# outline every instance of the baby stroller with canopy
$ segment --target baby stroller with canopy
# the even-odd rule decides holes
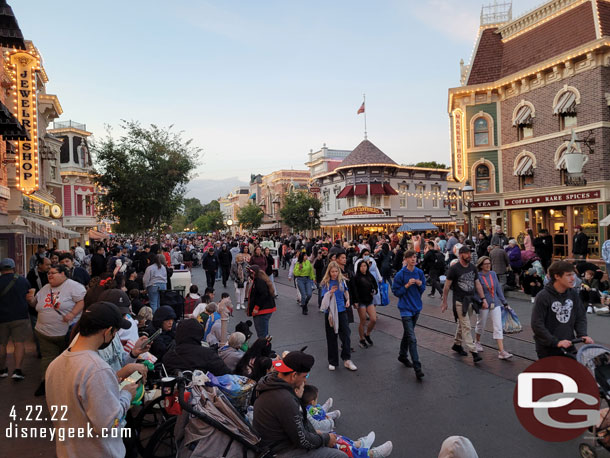
[[[593,375],[598,385],[601,399],[606,400],[606,408],[600,411],[600,421],[598,425],[591,430],[594,440],[593,446],[587,443],[580,443],[579,448],[580,456],[584,458],[596,458],[598,455],[596,450],[604,449],[610,452],[610,349],[596,344],[589,344],[581,347],[578,351],[576,357],[577,361],[586,367]]]
[[[178,399],[183,412],[177,419],[174,431],[177,449],[177,458],[272,458],[272,454],[260,446],[260,439],[249,424],[219,389],[212,386],[193,385],[190,389],[191,397],[185,400],[185,383],[181,381],[178,385]]]

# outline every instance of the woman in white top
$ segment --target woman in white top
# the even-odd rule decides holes
[[[51,362],[67,348],[67,335],[71,325],[77,322],[80,317],[84,305],[85,287],[81,284],[68,278],[68,268],[64,265],[56,265],[51,267],[48,273],[48,279],[49,283],[42,287],[33,299],[31,305],[36,307],[38,315],[35,331],[40,343],[42,383],[36,393],[38,395],[44,394],[44,380],[46,369]]]
[[[150,304],[149,304],[154,313],[159,307],[160,295],[159,291],[166,290],[167,288],[167,270],[165,266],[166,261],[164,255],[157,255],[156,262],[146,268],[143,278],[143,284],[147,291]]]

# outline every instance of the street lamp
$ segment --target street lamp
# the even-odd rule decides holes
[[[313,223],[315,212],[315,211],[311,206],[308,210],[308,213],[310,221],[310,227],[312,234],[313,232]]]
[[[468,238],[472,241],[471,235],[472,231],[471,222],[471,207],[474,197],[474,188],[471,186],[469,181],[466,181],[465,185],[461,191],[463,204],[467,207],[468,225]]]

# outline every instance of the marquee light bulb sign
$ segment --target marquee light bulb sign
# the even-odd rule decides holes
[[[465,116],[463,111],[460,108],[453,110],[452,114],[453,118],[454,161],[453,159],[454,166],[454,175],[457,181],[462,182],[466,177],[466,160],[464,143],[464,130]]]
[[[12,72],[13,84],[14,112],[29,136],[29,140],[22,140],[17,142],[17,188],[27,195],[36,191],[39,187],[38,131],[37,120],[37,106],[36,71],[41,70],[39,56],[25,51],[10,52],[10,63]]]

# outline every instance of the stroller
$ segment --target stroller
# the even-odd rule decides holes
[[[193,385],[191,389],[191,395],[189,399],[185,400],[185,382],[178,384],[178,400],[183,412],[176,420],[174,432],[177,449],[177,458],[272,458],[272,454],[260,446],[260,439],[248,423],[219,389],[215,387]]]
[[[599,345],[592,344],[582,346],[577,352],[576,357],[577,361],[586,367],[593,375],[598,385],[600,393],[600,397],[606,401],[607,408],[600,411],[601,417],[601,421],[598,427],[593,427],[591,432],[594,438],[594,442],[593,446],[587,443],[580,443],[579,448],[580,456],[584,458],[596,458],[598,455],[596,450],[603,449],[610,451],[610,349]]]

